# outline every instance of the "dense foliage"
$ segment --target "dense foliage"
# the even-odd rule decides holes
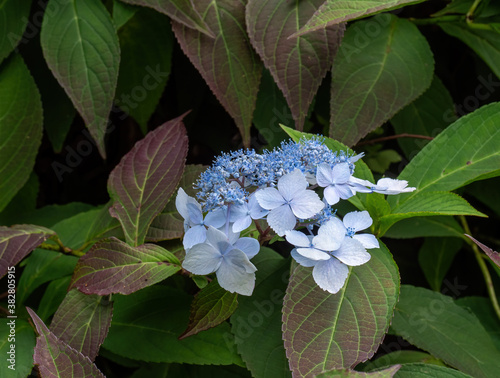
[[[500,212],[500,83],[500,3],[487,0],[292,0],[0,0],[0,333],[1,377],[105,377],[497,377],[500,365],[500,261],[498,231]]]

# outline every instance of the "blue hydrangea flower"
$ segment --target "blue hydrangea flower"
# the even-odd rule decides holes
[[[269,212],[269,211],[262,208],[259,204],[256,198],[255,193],[250,196],[248,201],[241,205],[234,205],[230,207],[230,222],[234,222],[232,226],[232,232],[240,232],[246,229],[251,225],[252,219],[260,219],[265,217]]]
[[[324,188],[324,196],[329,205],[333,205],[337,203],[342,199],[347,199],[353,196],[354,194],[349,185],[349,181],[351,177],[351,172],[349,167],[349,163],[341,163],[336,165],[331,168],[330,165],[323,163],[317,167],[316,179],[319,186]]]
[[[311,218],[324,208],[324,204],[313,190],[307,190],[308,184],[304,175],[300,170],[297,169],[292,172],[281,177],[278,181],[277,188],[267,188],[256,191],[255,195],[260,206],[265,209],[270,211],[266,218],[269,225],[279,236],[283,236],[285,232],[294,228],[296,223],[296,218],[305,219]]]
[[[371,234],[360,234],[356,235],[356,232],[366,229],[372,225],[373,221],[368,212],[369,211],[355,211],[349,213],[344,216],[343,221],[346,231],[346,236],[354,239],[358,241],[367,249],[375,248],[379,248],[379,243],[375,236]]]
[[[195,199],[187,195],[183,189],[180,187],[176,199],[176,207],[178,212],[184,219],[184,224],[185,234],[183,240],[183,245],[186,250],[199,243],[203,243],[206,238],[206,226],[213,226],[217,228],[222,227],[226,222],[226,214],[224,209],[219,209],[209,212],[204,219],[201,206]]]
[[[313,267],[313,277],[315,281],[322,289],[334,294],[336,293],[343,287],[349,272],[348,266],[358,266],[367,262],[372,257],[366,251],[362,244],[357,240],[346,236],[344,224],[337,218],[333,218],[321,226],[318,231],[318,235],[313,237],[309,237],[297,231],[288,231],[286,234],[286,240],[297,247],[292,252],[292,257],[301,265],[307,267]]]
[[[249,260],[259,252],[260,246],[258,240],[251,238],[240,238],[236,242],[232,243],[224,233],[210,226],[207,232],[206,242],[197,244],[192,247],[187,254],[182,264],[183,268],[194,274],[201,275],[211,274],[215,272],[220,286],[231,293],[235,292],[244,295],[248,296],[252,294],[255,284],[255,274],[256,268]]]

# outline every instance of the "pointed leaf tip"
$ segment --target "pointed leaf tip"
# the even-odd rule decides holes
[[[470,239],[485,252],[490,259],[500,268],[500,253],[495,251],[487,246],[481,243],[477,240],[471,236],[467,234],[464,235],[466,236]]]

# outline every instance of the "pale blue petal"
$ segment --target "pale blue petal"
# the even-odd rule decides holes
[[[372,219],[367,211],[354,211],[344,215],[343,222],[346,228],[350,228],[357,232],[365,229],[371,226],[373,222]]]
[[[182,188],[179,188],[176,198],[175,202],[176,208],[179,213],[185,220],[189,219],[189,215],[187,207],[188,201],[188,196]]]
[[[239,238],[240,234],[239,232],[234,232],[230,226],[227,230],[227,237],[229,244],[233,245]]]
[[[250,216],[248,215],[238,219],[233,223],[232,227],[232,231],[235,232],[240,232],[250,227],[252,220]]]
[[[313,248],[296,248],[297,253],[298,253],[302,256],[307,258],[311,260],[318,261],[327,260],[331,258],[332,258],[329,254],[323,251]]]
[[[348,182],[351,175],[349,165],[348,163],[339,163],[334,166],[332,170],[333,179],[333,183],[336,184],[344,184]]]
[[[337,184],[336,186],[337,192],[339,195],[341,199],[347,199],[351,197],[355,194],[350,186],[346,184]]]
[[[194,274],[200,275],[204,275],[212,273],[216,271],[220,267],[222,260],[222,255],[212,246],[203,242],[202,244],[198,244],[191,248],[189,252],[186,256],[182,264],[183,268],[190,272]]]
[[[324,191],[324,197],[328,203],[329,205],[333,205],[339,202],[340,200],[340,196],[338,192],[337,191],[335,186],[331,185],[332,186],[327,186]]]
[[[366,193],[372,193],[373,191],[372,186],[373,188],[374,184],[366,180],[362,180],[354,177],[350,177],[348,184],[354,195],[355,192]]]
[[[216,228],[222,227],[226,222],[227,216],[227,211],[221,208],[219,208],[209,212],[206,216],[204,222],[207,226],[212,226]]]
[[[235,292],[244,295],[249,296],[252,294],[255,284],[255,273],[256,269],[254,265],[249,261],[247,256],[241,250],[233,249],[225,255],[219,268],[216,273],[219,285],[226,290],[232,293]]]
[[[253,258],[260,250],[260,244],[256,239],[248,237],[244,237],[239,239],[234,243],[233,248],[235,248],[242,251],[246,254],[249,259]]]
[[[332,251],[338,249],[341,245],[345,237],[345,228],[342,222],[337,218],[332,218],[326,222],[320,227],[318,231],[318,235],[313,238],[313,245],[318,249],[325,251]]]
[[[204,243],[206,239],[206,228],[202,225],[198,225],[189,229],[185,234],[183,240],[183,245],[185,249],[188,249],[199,243]]]
[[[307,181],[303,173],[300,170],[296,169],[294,171],[283,176],[278,180],[278,189],[280,193],[285,200],[290,201],[295,198],[299,196],[304,192],[308,185]],[[265,206],[262,207],[266,208]]]
[[[412,187],[407,187],[408,183],[407,181],[388,178],[383,178],[377,181],[377,187],[375,191],[379,193],[386,194],[397,194],[415,191],[417,189]]]
[[[353,156],[348,159],[350,161],[348,162],[354,163],[356,162],[364,156],[364,153],[360,153],[360,154]]]
[[[248,205],[248,209],[250,213],[251,218],[254,219],[260,219],[266,216],[269,212],[269,210],[267,210],[261,207],[258,202],[255,196],[256,195],[251,195],[249,199]]]
[[[192,225],[199,225],[203,223],[203,215],[201,211],[196,205],[192,203],[188,203],[187,207],[189,215],[189,219]]]
[[[349,268],[336,259],[332,258],[332,259],[325,261],[321,261],[316,264],[313,269],[313,278],[320,288],[329,292],[332,294],[336,294],[344,285],[349,273]]]
[[[231,205],[230,208],[230,222],[235,222],[239,219],[248,216],[249,209],[248,206],[250,206],[246,203],[239,205]]]
[[[350,266],[358,266],[363,264],[369,261],[372,256],[368,253],[360,242],[352,238],[346,237],[343,242],[339,249],[332,252],[332,256],[333,255],[343,263]]]
[[[305,257],[299,254],[296,249],[294,249],[291,251],[291,255],[295,260],[298,263],[302,266],[307,267],[311,267],[315,266],[318,261],[312,260]]]
[[[295,216],[301,219],[307,219],[312,217],[318,213],[323,209],[325,205],[314,191],[310,190],[304,190],[296,197],[294,197],[290,204],[290,205]]]
[[[317,182],[320,187],[326,187],[332,184],[333,184],[333,178],[332,171],[331,167],[327,164],[325,163],[321,163],[323,164],[318,165],[317,169],[316,178]]]
[[[370,234],[360,234],[358,235],[354,235],[353,238],[358,241],[362,244],[364,248],[368,249],[375,248],[379,248],[379,244],[377,239],[374,235]]]
[[[291,244],[297,247],[302,247],[306,248],[311,246],[311,238],[301,232],[293,230],[286,232],[286,240]]]
[[[227,235],[223,232],[211,226],[208,228],[207,235],[207,242],[210,244],[219,251],[220,254],[224,254],[231,246],[231,244],[229,243]]]
[[[293,213],[289,205],[284,205],[272,210],[268,215],[266,219],[269,225],[279,236],[283,236],[287,230],[291,230],[295,227],[296,223],[296,218]]]
[[[255,195],[260,206],[265,209],[272,210],[284,204],[285,202],[284,198],[276,188],[264,188],[266,189],[261,189],[256,192]]]

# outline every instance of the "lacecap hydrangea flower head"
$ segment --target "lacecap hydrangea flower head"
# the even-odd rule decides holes
[[[331,151],[319,136],[294,142],[284,142],[279,148],[259,154],[252,150],[241,150],[220,155],[211,167],[202,173],[194,187],[198,190],[196,199],[187,195],[183,189],[179,189],[176,200],[177,210],[184,220],[184,233],[183,243],[186,253],[182,268],[196,275],[215,274],[221,287],[228,291],[250,296],[254,289],[256,268],[250,260],[260,251],[260,242],[256,239],[239,235],[254,224],[262,237],[268,236],[270,229],[294,246],[291,255],[302,266],[311,267],[314,280],[322,289],[334,294],[342,288],[348,276],[350,266],[359,266],[369,261],[371,257],[367,250],[380,247],[374,235],[359,232],[371,227],[372,219],[367,211],[353,212],[346,214],[341,221],[333,207],[341,200],[345,200],[358,193],[369,193],[396,194],[413,191],[406,181],[382,178],[376,184],[354,177],[355,164],[363,155],[350,156],[343,151],[337,152]],[[260,227],[263,222],[267,223],[267,228]]]

